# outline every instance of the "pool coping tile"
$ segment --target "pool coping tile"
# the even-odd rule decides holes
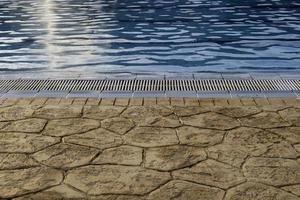
[[[37,93],[36,93],[35,97],[67,97],[70,92],[70,91],[65,90],[59,91],[51,91],[41,90]]]

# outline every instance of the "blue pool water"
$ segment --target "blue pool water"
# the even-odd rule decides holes
[[[300,71],[300,0],[295,0],[0,0],[0,72],[41,72],[54,71],[60,73],[72,71],[98,73],[107,72],[249,72]]]

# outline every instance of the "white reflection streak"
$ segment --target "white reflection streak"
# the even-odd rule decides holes
[[[44,24],[46,34],[44,36],[43,40],[45,47],[46,53],[49,60],[48,61],[48,67],[51,69],[57,67],[58,62],[56,54],[57,51],[59,51],[59,47],[53,44],[53,41],[55,41],[56,22],[55,18],[56,18],[54,10],[55,6],[56,6],[54,1],[52,0],[44,0],[42,3],[42,8],[41,19],[42,27]]]
[[[75,27],[71,27],[66,28],[62,27],[59,28],[57,23],[65,21],[64,18],[76,17],[76,13],[72,13],[71,9],[65,12],[69,14],[60,16],[55,12],[58,9],[62,9],[56,6],[61,6],[62,1],[57,2],[53,0],[44,0],[42,7],[41,20],[45,28],[46,35],[45,33],[43,40],[45,47],[47,56],[49,60],[49,68],[52,69],[69,65],[80,65],[84,64],[88,65],[89,60],[93,60],[92,52],[99,52],[99,49],[97,49],[97,45],[93,39],[89,37],[89,35],[84,33],[91,33],[90,27],[86,23],[88,19],[82,19],[85,20],[85,24],[83,25],[78,22]],[[81,34],[86,36],[86,39],[80,39],[68,41],[68,40],[62,37],[67,36],[72,36],[72,29],[78,29],[79,27],[83,29]],[[81,66],[79,71],[84,71],[89,67],[85,66]],[[55,44],[58,42],[57,38],[60,38],[59,45]],[[88,13],[86,13],[82,16],[88,16]],[[71,45],[71,43],[75,44],[77,45]],[[66,51],[70,51],[67,54]],[[74,67],[73,70],[77,70]],[[82,25],[82,27],[79,26]]]

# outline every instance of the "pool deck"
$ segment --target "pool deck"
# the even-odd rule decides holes
[[[27,98],[0,99],[0,199],[64,199],[131,200],[149,199],[154,200],[265,200],[300,200],[300,98],[205,98],[201,99],[191,98]]]

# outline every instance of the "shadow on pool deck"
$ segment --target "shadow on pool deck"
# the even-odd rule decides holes
[[[177,98],[119,98],[89,99],[29,98],[27,99],[2,99],[0,108],[0,198],[19,199],[116,199],[120,200],[151,199],[213,200],[234,199],[266,199],[275,195],[277,200],[299,199],[300,179],[300,101],[294,98],[207,99]]]

